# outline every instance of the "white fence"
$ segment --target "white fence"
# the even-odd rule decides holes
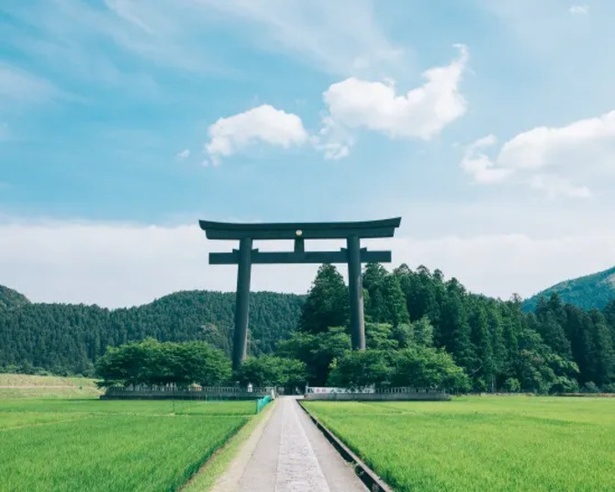
[[[450,396],[447,393],[434,388],[418,388],[406,387],[384,388],[367,387],[361,388],[318,387],[311,387],[307,386],[305,390],[305,399],[310,400],[332,400],[349,401],[353,400],[364,401],[375,401],[380,400],[395,401],[393,400],[404,401],[432,400],[439,401],[450,400]]]

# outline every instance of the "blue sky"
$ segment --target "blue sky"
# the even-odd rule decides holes
[[[614,3],[603,1],[523,0],[421,1],[161,0],[151,1],[3,0],[0,13],[0,281],[40,301],[93,302],[114,307],[144,302],[174,290],[194,288],[234,289],[234,271],[206,265],[206,252],[226,245],[209,245],[195,225],[199,218],[240,221],[349,220],[403,216],[402,229],[393,243],[394,262],[440,268],[476,291],[506,298],[515,291],[527,296],[559,280],[612,266],[615,261],[615,230],[611,227],[615,176],[615,62]],[[308,287],[314,269],[272,267],[255,277],[254,288],[304,292]]]

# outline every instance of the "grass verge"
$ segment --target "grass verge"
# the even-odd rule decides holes
[[[275,404],[275,401],[266,406],[259,414],[253,417],[233,436],[228,440],[226,444],[215,453],[180,491],[184,492],[205,492],[211,490],[219,476],[226,470],[243,445],[261,422],[266,419]]]

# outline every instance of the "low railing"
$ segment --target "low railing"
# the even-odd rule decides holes
[[[354,388],[324,387],[306,387],[305,396],[306,399],[335,400],[409,400],[437,400],[435,401],[449,400],[450,396],[444,391],[434,388],[395,387],[381,388],[372,387]]]
[[[376,394],[384,394],[407,393],[424,393],[443,392],[437,388],[426,388],[404,387],[390,387],[388,388],[377,388],[375,391]]]
[[[363,394],[380,394],[403,393],[419,393],[442,392],[442,390],[435,388],[398,387],[373,387],[375,386],[349,388],[337,387],[314,387],[306,386],[306,393],[340,393]]]
[[[101,396],[101,399],[200,399],[204,400],[213,399],[258,399],[267,396],[271,397],[276,395],[273,388],[263,387],[203,387],[195,386],[180,388],[173,385],[166,386],[114,386],[107,388],[106,392]]]
[[[256,413],[258,414],[268,403],[272,401],[272,397],[268,395],[266,396],[257,400]]]

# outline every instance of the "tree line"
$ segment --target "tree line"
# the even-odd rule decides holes
[[[231,375],[227,367],[228,383],[268,385],[302,388],[303,384],[354,387],[376,386],[381,387],[407,386],[438,388],[456,392],[475,391],[516,391],[537,392],[610,391],[614,390],[615,356],[613,348],[615,337],[615,302],[610,303],[603,311],[594,310],[587,312],[570,305],[564,305],[556,295],[541,300],[534,313],[524,313],[519,297],[503,301],[470,293],[455,279],[445,280],[440,271],[431,272],[422,266],[414,272],[404,265],[390,272],[379,264],[368,264],[364,273],[364,286],[367,351],[351,351],[349,328],[349,309],[348,290],[340,273],[331,265],[321,266],[302,307],[296,330],[278,342],[273,353],[249,357],[238,373]]]
[[[602,310],[584,310],[562,302],[556,294],[539,301],[534,312],[525,313],[519,296],[504,301],[470,293],[455,279],[446,280],[441,271],[420,267],[413,271],[404,264],[390,272],[378,264],[367,264],[363,274],[367,347],[365,352],[350,351],[348,290],[338,270],[332,265],[321,265],[307,297],[267,293],[251,293],[249,354],[242,374],[230,374],[226,381],[270,385],[297,386],[306,382],[311,385],[378,386],[405,385],[443,387],[457,391],[525,391],[532,392],[613,391],[615,382],[615,299]],[[94,366],[108,348],[151,337],[161,342],[202,342],[228,356],[230,349],[233,321],[234,293],[184,292],[165,297],[147,306],[111,311],[92,306],[25,304],[0,310],[0,366],[7,370],[40,368],[56,373],[94,374]]]
[[[409,381],[425,381],[424,377],[403,378],[409,366],[418,367],[417,360],[423,360],[421,371],[428,373],[427,367],[436,368],[431,380],[435,383],[476,391],[494,391],[561,392],[615,390],[615,299],[601,311],[596,309],[588,311],[562,303],[556,294],[539,301],[535,312],[525,313],[518,295],[506,301],[470,293],[455,279],[445,280],[441,271],[420,267],[414,272],[404,264],[390,272],[379,264],[368,264],[364,273],[367,350],[364,354],[349,352],[347,332],[330,327],[348,325],[348,302],[347,289],[339,272],[329,264],[321,267],[303,309],[298,331],[288,340],[277,345],[281,352],[305,361],[313,384],[346,382],[372,374],[371,384],[394,385]]]
[[[229,355],[231,349],[235,300],[234,293],[199,291],[187,291],[175,293],[142,306],[110,310],[96,306],[84,305],[30,303],[22,296],[8,289],[10,296],[3,297],[0,292],[0,319],[0,372],[44,373],[93,376],[96,361],[111,347],[151,338],[165,342],[203,341]],[[280,339],[286,338],[295,327],[306,296],[265,292],[257,292],[250,295],[250,323],[249,352],[255,355],[270,354]]]
[[[127,387],[165,387],[172,386],[179,389],[184,389],[193,385],[208,386],[247,385],[285,387],[303,387],[307,375],[305,365],[300,361],[268,355],[248,358],[241,369],[233,374],[230,360],[227,354],[204,341],[178,342],[161,342],[151,338],[142,341],[125,344],[118,347],[112,347],[96,362],[96,375],[101,379],[98,384],[102,387],[120,386]]]

